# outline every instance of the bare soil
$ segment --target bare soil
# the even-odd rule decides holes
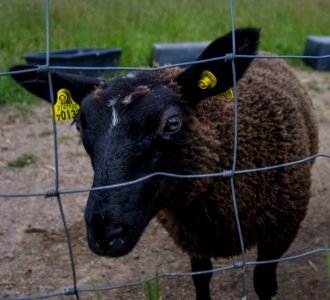
[[[0,198],[0,298],[29,296],[56,292],[72,286],[72,279],[67,245],[56,198],[32,197]],[[127,256],[120,258],[104,258],[96,256],[87,248],[83,216],[87,193],[60,196],[63,206],[72,242],[76,266],[77,283],[79,288],[110,286],[142,280],[152,277],[157,268],[160,272],[190,271],[189,258],[176,247],[163,229],[154,221],[150,224],[136,248]],[[0,110],[0,193],[43,192],[54,188],[55,176],[52,127],[49,114],[49,106],[44,102],[28,111],[6,108]],[[330,247],[330,159],[320,158],[314,163],[312,194],[308,214],[296,239],[286,255],[294,255],[318,248]],[[277,299],[297,299],[301,300],[330,299],[330,285],[325,253],[320,253],[297,260],[281,263],[278,269],[279,290]],[[60,189],[87,187],[91,186],[92,174],[89,160],[81,146],[76,132],[67,122],[58,123]],[[321,153],[330,153],[330,73],[299,71],[296,72],[308,89],[313,99],[319,117]],[[241,299],[241,275],[238,269],[214,273],[211,286],[213,299]],[[162,299],[194,299],[194,288],[190,277],[160,278]],[[96,292],[80,293],[80,299],[145,299],[143,284],[132,288],[115,289],[100,294]],[[16,159],[24,153],[31,153],[36,158],[35,162],[22,168],[7,168],[7,162]],[[246,267],[246,287],[249,299],[256,299],[252,281],[252,268]],[[218,260],[213,262],[216,268],[231,264],[240,258],[231,260]],[[255,261],[255,251],[250,251],[246,257],[251,261]],[[68,299],[74,296],[61,296],[55,299]]]

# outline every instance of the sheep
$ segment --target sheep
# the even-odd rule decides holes
[[[232,62],[228,60],[211,60],[183,68],[172,68],[156,71],[135,71],[112,79],[88,78],[71,74],[52,72],[53,94],[63,88],[69,90],[73,99],[82,106],[74,119],[84,147],[90,157],[94,172],[93,187],[116,184],[136,179],[154,172],[164,172],[180,174],[203,174],[232,170],[234,146],[234,101],[227,96],[233,86]],[[125,255],[133,249],[151,219],[155,216],[179,247],[190,256],[192,272],[212,269],[211,259],[232,257],[241,254],[241,246],[234,216],[230,183],[233,175],[238,210],[245,250],[257,246],[257,261],[277,260],[285,253],[294,239],[305,215],[310,195],[312,161],[306,163],[283,168],[245,174],[231,174],[227,177],[210,177],[195,179],[181,179],[164,176],[155,176],[133,185],[91,191],[86,205],[85,218],[88,245],[92,251],[99,255],[113,257]],[[252,59],[257,53],[259,41],[259,30],[254,28],[244,28],[235,30],[236,54],[251,55],[244,58],[235,58],[238,105],[238,140],[236,169],[241,170],[276,165],[297,160],[318,153],[318,129],[312,102],[292,71],[279,59]],[[277,291],[276,273],[277,263],[257,265],[254,270],[254,287],[259,298],[265,300],[275,296]],[[26,89],[42,98],[51,101],[47,74],[36,71],[27,73],[13,72],[12,77]],[[232,52],[232,32],[213,41],[197,59],[204,60],[222,56]],[[197,300],[210,299],[209,283],[212,277],[210,273],[193,276]],[[11,71],[26,70],[32,66],[14,66]]]

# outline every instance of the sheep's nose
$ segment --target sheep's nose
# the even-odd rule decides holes
[[[107,226],[106,226],[105,230],[100,234],[94,229],[95,237],[95,239],[101,249],[105,251],[111,247],[115,241],[115,239],[121,235],[124,231],[124,226],[120,224],[111,224]]]
[[[103,216],[97,215],[92,217],[89,221],[86,220],[87,229],[89,244],[94,245],[93,251],[99,253],[97,254],[102,254],[112,247],[115,241],[117,242],[123,240],[119,237],[124,233],[125,228],[124,224],[114,222]]]

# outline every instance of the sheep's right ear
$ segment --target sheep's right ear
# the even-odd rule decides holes
[[[48,74],[44,72],[39,72],[36,66],[30,65],[19,65],[10,68],[9,72],[16,72],[10,75],[23,87],[30,92],[37,96],[50,102],[51,100],[49,85]],[[63,88],[69,90],[73,99],[79,104],[85,97],[88,94],[97,86],[100,84],[100,79],[90,78],[72,74],[52,72],[52,84],[54,96],[55,98],[58,91]],[[31,69],[32,71],[20,73],[20,71],[26,71]]]
[[[203,99],[221,94],[229,90],[234,85],[232,67],[232,62],[223,60],[211,60],[215,58],[224,56],[233,52],[232,33],[230,32],[214,41],[205,49],[197,60],[204,60],[211,59],[209,62],[193,65],[188,68],[179,75],[176,79],[181,89],[183,97],[188,100],[189,104],[194,107]],[[238,81],[242,77],[252,61],[254,55],[256,55],[259,42],[259,29],[255,28],[244,28],[235,30],[234,34],[236,39],[236,54],[241,55],[247,55],[251,57],[235,59],[236,79]]]

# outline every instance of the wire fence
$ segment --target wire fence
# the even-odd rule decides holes
[[[298,164],[302,164],[318,158],[330,159],[330,154],[321,153],[295,161],[291,161],[278,165],[267,166],[251,169],[237,170],[238,128],[237,94],[235,60],[237,58],[249,58],[247,57],[272,59],[276,58],[287,59],[300,59],[304,58],[315,59],[321,59],[330,58],[330,55],[318,56],[311,56],[289,55],[284,56],[270,55],[260,55],[256,56],[238,55],[235,52],[235,34],[232,35],[233,53],[229,53],[224,56],[206,60],[175,64],[153,68],[129,67],[76,67],[50,66],[50,0],[45,0],[46,27],[46,61],[45,65],[39,65],[28,70],[12,72],[1,72],[0,76],[8,76],[13,74],[33,72],[35,71],[48,73],[49,87],[52,105],[55,103],[54,95],[52,91],[52,76],[51,71],[56,70],[96,70],[100,71],[111,70],[115,71],[119,70],[130,71],[158,71],[166,68],[179,67],[184,67],[188,65],[198,64],[218,60],[226,60],[231,61],[233,74],[234,106],[234,147],[232,168],[229,170],[224,170],[218,173],[184,175],[160,172],[152,173],[143,177],[133,180],[116,184],[99,187],[89,188],[60,189],[59,184],[59,168],[58,151],[57,128],[54,117],[52,120],[54,143],[55,171],[55,181],[54,188],[47,191],[41,191],[30,193],[0,193],[0,198],[11,198],[43,196],[47,198],[52,197],[56,197],[64,229],[70,261],[72,285],[62,291],[40,295],[11,298],[0,298],[1,299],[21,300],[36,299],[46,299],[72,295],[78,300],[81,293],[103,291],[107,291],[117,289],[143,285],[146,280],[155,280],[154,276],[142,281],[137,281],[125,284],[105,286],[100,288],[86,288],[78,287],[76,274],[75,259],[72,247],[72,240],[68,229],[67,222],[62,204],[61,195],[80,193],[86,193],[92,191],[106,189],[112,189],[135,184],[157,176],[164,176],[185,179],[198,179],[208,177],[228,177],[230,181],[232,200],[238,231],[241,248],[241,253],[240,260],[223,267],[205,271],[197,272],[172,272],[160,273],[158,277],[173,277],[188,276],[209,273],[216,273],[237,268],[241,270],[241,293],[242,299],[246,299],[245,267],[278,262],[283,262],[300,259],[319,253],[330,252],[330,248],[319,248],[292,256],[287,256],[276,260],[262,261],[247,261],[245,255],[244,237],[241,230],[239,214],[236,201],[235,187],[234,178],[236,175],[259,172],[289,167]],[[233,0],[227,0],[230,6],[231,24],[232,32],[234,32],[235,25],[233,9]]]

